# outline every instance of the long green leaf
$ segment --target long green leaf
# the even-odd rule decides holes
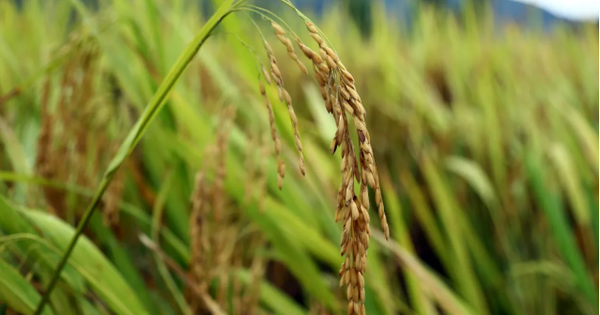
[[[72,263],[82,267],[78,270],[111,309],[114,313],[125,315],[147,314],[147,311],[139,301],[135,293],[123,278],[117,269],[112,265],[95,245],[86,237],[82,237],[72,252],[70,259],[74,262]],[[43,235],[51,241],[59,250],[64,251],[67,247],[74,234],[74,229],[62,221],[48,214],[36,211],[28,210],[24,210],[23,213],[40,231]]]
[[[401,261],[402,265],[412,273],[419,281],[425,293],[435,299],[444,310],[450,314],[457,315],[465,315],[476,314],[461,298],[457,296],[432,272],[416,259],[408,252],[396,243],[385,240],[383,234],[379,232],[373,232],[374,238],[384,247],[390,250]]]
[[[17,270],[3,260],[0,260],[0,300],[5,302],[14,310],[22,314],[28,315],[33,314],[35,306],[41,299],[37,291],[21,276]],[[47,310],[42,314],[48,315],[52,315],[53,311]]]
[[[597,306],[598,302],[598,296],[596,291],[592,282],[592,278],[585,266],[581,253],[578,248],[567,221],[566,217],[559,194],[548,187],[545,174],[541,169],[540,159],[532,154],[528,154],[525,161],[530,180],[535,194],[550,224],[552,231],[552,235],[555,239],[559,251],[575,275],[577,284],[579,288],[586,297],[589,303]]]

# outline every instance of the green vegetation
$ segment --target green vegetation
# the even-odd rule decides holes
[[[109,1],[92,10],[75,1],[27,1],[18,10],[12,1],[0,1],[0,314],[34,314],[54,275],[58,281],[42,314],[179,314],[211,313],[246,314],[333,314],[346,313],[346,289],[339,289],[341,223],[334,222],[342,154],[331,155],[329,145],[338,127],[325,108],[317,81],[301,72],[274,35],[270,25],[251,7],[231,13],[211,32],[225,12],[202,14],[200,6],[188,1]],[[598,308],[598,134],[598,29],[557,29],[551,35],[511,28],[498,30],[491,19],[466,12],[461,20],[424,8],[411,32],[404,32],[374,3],[371,34],[366,40],[341,9],[332,8],[321,20],[312,17],[353,76],[367,113],[366,121],[378,169],[392,239],[385,241],[375,207],[375,193],[371,191],[371,237],[365,281],[367,314],[553,314],[594,314]],[[278,164],[271,139],[268,113],[257,85],[262,72],[256,61],[269,65],[260,33],[270,42],[297,115],[307,174],[301,175],[287,106],[278,100],[275,86],[266,87],[287,168],[281,191],[277,184]],[[282,2],[280,18],[306,43],[313,43],[302,18]],[[90,204],[98,205],[61,274],[55,272]],[[192,210],[200,203],[211,205],[201,226]],[[209,232],[205,243],[195,241],[197,225]],[[295,48],[303,64],[311,65]]]

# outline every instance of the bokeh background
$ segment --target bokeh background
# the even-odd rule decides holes
[[[577,10],[577,0],[564,15],[559,9],[511,1],[335,1],[292,1],[322,29],[355,79],[365,108],[391,232],[389,242],[374,231],[366,274],[367,314],[598,314],[598,194],[599,188],[598,11]],[[166,105],[114,179],[52,294],[47,314],[211,314],[191,288],[196,285],[192,270],[197,266],[205,276],[205,294],[227,314],[345,314],[345,294],[338,285],[340,225],[334,222],[340,155],[328,152],[336,124],[326,111],[315,79],[301,73],[272,33],[269,23],[256,14],[236,11],[216,29],[172,91]],[[181,52],[221,2],[184,0],[82,1],[0,0],[0,314],[31,314],[111,158]],[[272,45],[297,114],[308,174],[300,176],[288,112],[273,90],[269,92],[288,170],[281,191],[277,188],[276,164],[265,105],[258,89],[256,60],[267,61],[254,21]],[[306,43],[311,41],[302,20],[282,2],[248,1],[282,17]],[[205,197],[210,206],[201,224],[191,217],[197,173],[205,174]],[[193,261],[194,232],[209,235],[201,244],[210,262],[198,265]],[[376,213],[372,213],[372,230],[380,230]]]

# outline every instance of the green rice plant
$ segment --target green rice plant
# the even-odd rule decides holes
[[[376,232],[380,220],[373,218],[365,285],[365,309],[368,314],[435,314],[439,312],[483,314],[593,314],[597,306],[598,222],[598,171],[597,30],[583,28],[577,31],[560,28],[546,34],[509,27],[498,32],[489,16],[468,15],[468,21],[423,8],[412,31],[406,31],[374,3],[372,36],[365,39],[340,8],[329,8],[323,19],[312,17],[355,79],[365,110],[374,156],[378,163],[382,194],[390,225],[390,242]],[[221,196],[226,200],[224,226],[235,237],[225,271],[215,271],[229,288],[220,302],[219,280],[208,284],[207,293],[225,313],[237,313],[245,290],[260,289],[254,313],[297,314],[337,314],[345,307],[347,291],[338,289],[339,244],[343,231],[332,209],[342,177],[340,155],[330,156],[329,147],[338,122],[329,118],[318,84],[309,80],[259,15],[251,13],[262,32],[262,37],[243,10],[222,20],[171,89],[150,125],[136,127],[145,132],[114,178],[124,188],[119,196],[111,184],[61,273],[45,310],[58,314],[144,313],[155,314],[186,314],[190,288],[187,273],[192,261],[189,199],[195,186],[194,175],[205,166],[207,188],[215,186],[213,145],[219,143],[221,106],[235,106],[237,115],[230,128]],[[154,95],[188,43],[206,23],[200,7],[181,1],[155,1],[104,1],[94,11],[69,1],[27,1],[18,11],[11,2],[0,2],[0,96],[1,159],[0,260],[16,271],[10,279],[34,288],[16,297],[0,290],[0,307],[32,315],[66,250],[78,224],[114,153]],[[264,96],[258,93],[257,56],[261,56],[263,37],[270,43],[297,118],[298,134],[290,123],[289,108],[278,101],[275,89],[264,89],[273,113],[272,123],[282,144],[279,156],[287,167],[282,191],[278,189],[279,162],[269,139],[271,126]],[[294,11],[278,13],[287,34],[306,27]],[[302,177],[295,141],[301,135],[306,177]],[[94,265],[113,270],[110,282],[100,282]],[[118,222],[103,221],[111,205],[117,205]],[[314,41],[308,31],[296,34],[304,44]],[[262,277],[251,262],[262,260],[266,265]],[[246,244],[258,234],[265,238],[257,247]],[[49,147],[39,140],[46,129]],[[269,58],[259,58],[268,70]],[[375,194],[369,194],[370,203],[377,202]],[[152,242],[140,242],[140,233]],[[239,247],[257,248],[240,252]]]

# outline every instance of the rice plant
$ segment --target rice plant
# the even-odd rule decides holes
[[[382,7],[374,5],[372,35],[366,40],[339,7],[320,18],[299,12],[287,0],[279,3],[281,11],[270,11],[246,1],[224,1],[209,15],[195,3],[154,1],[140,2],[111,1],[93,8],[76,1],[27,1],[20,9],[12,2],[0,2],[0,129],[2,148],[0,168],[0,313],[45,314],[450,314],[589,314],[598,307],[598,171],[597,30],[560,28],[548,34],[509,28],[498,32],[490,17],[460,19],[424,8],[413,30],[404,33]],[[379,214],[370,220],[369,205]]]

